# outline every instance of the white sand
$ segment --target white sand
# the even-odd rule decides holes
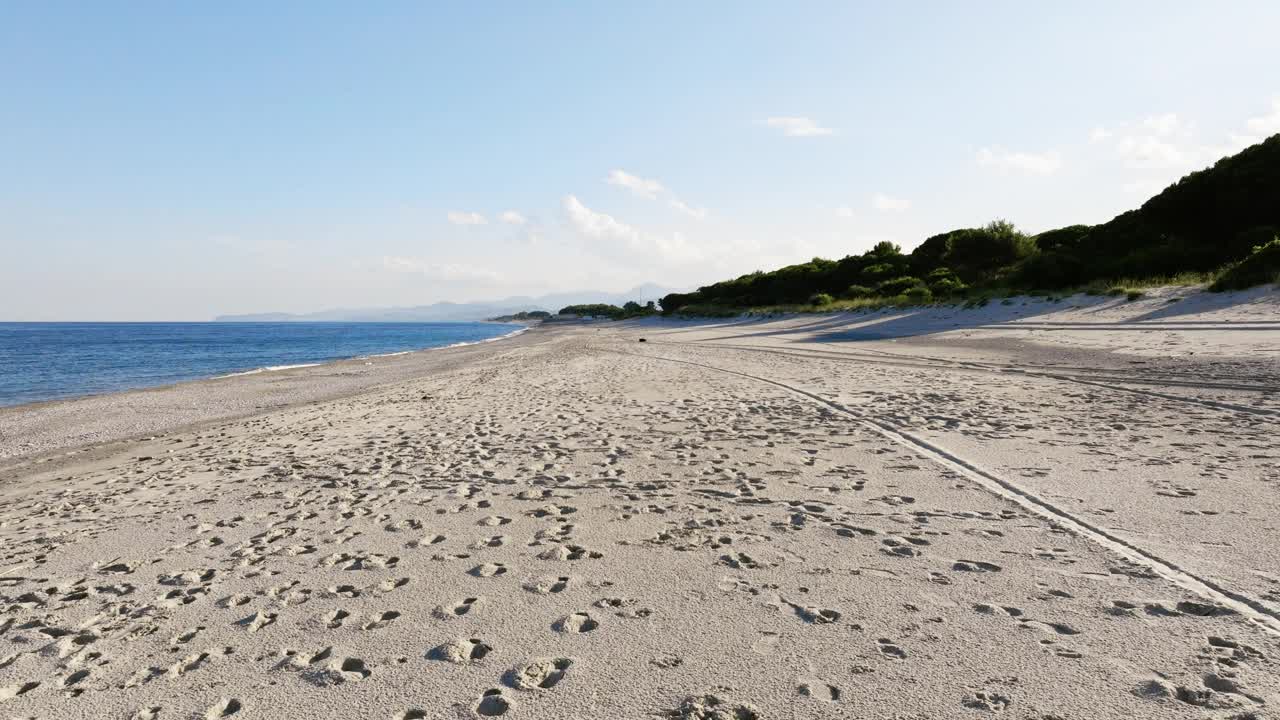
[[[260,411],[249,397],[265,388],[260,375],[0,413],[0,500],[0,717],[79,718],[829,718],[1271,718],[1280,699],[1280,316],[1274,291],[1225,297],[1085,299],[961,310],[704,322],[655,321],[546,328],[485,347],[406,356],[385,384],[326,389],[338,366],[291,370],[293,394]],[[159,408],[163,419],[112,425],[141,396]],[[112,443],[67,455],[82,434]],[[50,411],[79,424],[62,433]],[[131,427],[155,438],[123,442]]]

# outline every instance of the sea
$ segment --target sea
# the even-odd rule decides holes
[[[479,322],[366,323],[324,322],[53,323],[0,323],[0,407],[163,385],[184,381],[253,372],[267,372],[343,359],[382,355],[490,341],[525,329],[521,325]]]

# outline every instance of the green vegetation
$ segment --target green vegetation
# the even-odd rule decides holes
[[[757,272],[703,287],[692,293],[672,293],[661,299],[662,312],[717,316],[751,312],[858,309],[935,302],[962,302],[971,307],[986,303],[989,298],[1031,293],[1056,298],[1075,290],[1140,299],[1143,288],[1164,283],[1213,282],[1213,289],[1234,289],[1275,281],[1280,273],[1280,242],[1273,241],[1280,226],[1280,134],[1189,175],[1138,207],[1098,226],[1074,225],[1029,236],[1004,219],[980,227],[959,229],[929,237],[908,254],[892,243],[882,242],[863,254],[832,260],[820,258],[768,272]]]
[[[490,318],[490,320],[498,322],[529,321],[536,320],[544,320],[550,317],[551,313],[539,310],[537,311],[523,311],[512,314]]]
[[[632,318],[658,314],[658,310],[654,301],[649,301],[644,306],[634,301],[629,301],[621,307],[609,304],[588,304],[567,306],[558,312],[562,315],[573,315],[595,317],[607,317],[613,320]]]
[[[1273,239],[1264,244],[1254,247],[1252,253],[1242,260],[1229,266],[1215,282],[1210,286],[1210,290],[1217,292],[1242,289],[1266,283],[1280,283],[1280,236],[1273,235]]]

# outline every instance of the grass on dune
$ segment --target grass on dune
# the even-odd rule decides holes
[[[689,317],[718,318],[744,316],[767,316],[788,314],[848,312],[869,312],[882,310],[933,307],[960,307],[968,309],[983,307],[994,301],[1010,305],[1012,298],[1024,296],[1037,298],[1056,303],[1074,295],[1125,297],[1127,301],[1136,301],[1146,296],[1146,290],[1159,287],[1185,287],[1209,285],[1217,281],[1224,271],[1218,270],[1210,272],[1186,272],[1175,275],[1120,279],[1051,291],[1021,291],[1010,288],[991,288],[972,291],[965,294],[921,301],[906,295],[865,297],[849,299],[834,299],[828,302],[819,302],[754,306],[744,308],[712,305],[692,305],[681,308],[679,315]]]

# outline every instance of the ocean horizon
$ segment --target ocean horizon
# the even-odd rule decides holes
[[[118,392],[246,373],[271,371],[347,359],[391,354],[485,342],[518,332],[524,326],[508,323],[471,322],[0,322],[0,407]]]

